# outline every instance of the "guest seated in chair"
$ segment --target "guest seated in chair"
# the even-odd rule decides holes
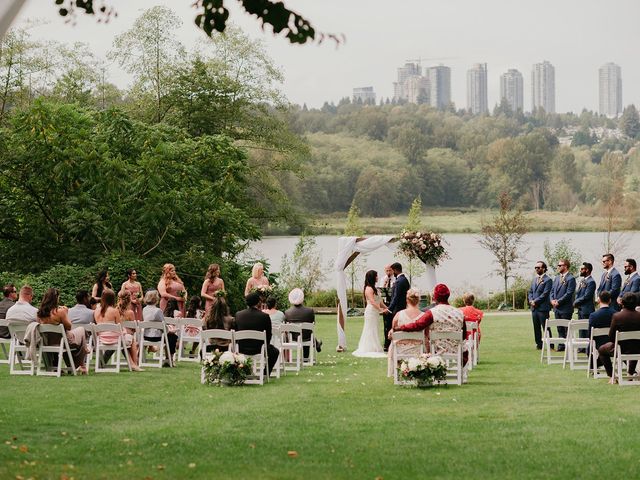
[[[114,291],[110,289],[104,289],[101,298],[100,303],[94,312],[95,323],[99,325],[107,323],[116,324],[120,324],[122,320],[120,312],[116,306],[116,295]],[[130,366],[133,371],[141,371],[137,364],[137,356],[135,362],[133,359],[134,354],[137,354],[137,346],[135,345],[133,335],[125,332],[122,336],[124,347],[128,349],[131,360]],[[105,331],[107,332],[99,332],[98,336],[101,343],[108,345],[113,345],[117,343],[120,335],[116,332]],[[102,361],[107,362],[112,355],[114,351],[107,351]]]
[[[484,312],[474,307],[475,298],[472,293],[465,293],[463,296],[463,301],[465,306],[460,308],[464,316],[465,321],[477,322],[477,328],[478,342],[480,341],[481,337],[480,323],[483,317]],[[467,339],[471,336],[472,332],[467,332]]]
[[[156,290],[150,290],[145,293],[144,300],[145,306],[142,311],[143,317],[143,321],[156,322],[164,322],[164,316],[165,316],[158,306],[160,299],[160,293]],[[162,334],[161,330],[145,330],[145,340],[154,341],[152,342],[160,341],[161,335]],[[169,346],[171,356],[175,352],[177,340],[177,336],[175,335],[168,335]],[[171,306],[176,307],[177,302]],[[155,347],[151,350],[155,351]]]
[[[24,321],[25,323],[36,322],[37,320],[37,308],[31,305],[33,298],[33,291],[32,287],[28,285],[24,285],[20,290],[18,301],[6,311],[6,319]]]
[[[285,320],[286,323],[315,323],[315,314],[312,308],[304,306],[304,293],[302,289],[298,288],[294,288],[289,294],[288,298],[290,303],[292,306],[284,312]],[[311,331],[303,331],[303,341],[309,341],[311,336]],[[316,339],[315,344],[315,348],[319,353],[321,350],[322,344],[321,340]],[[306,360],[309,356],[309,347],[303,347],[303,355]]]
[[[260,295],[256,292],[251,292],[245,297],[247,308],[236,313],[236,331],[249,330],[266,331],[266,336],[268,360],[268,368],[267,375],[270,375],[272,370],[278,359],[279,353],[278,349],[271,345],[272,329],[270,316],[257,308],[260,301]],[[243,340],[239,342],[239,352],[248,355],[255,355],[261,352],[262,342],[255,340]]]
[[[402,331],[417,331],[424,330],[427,342],[429,331],[440,332],[460,332],[460,342],[466,338],[466,327],[464,321],[464,316],[462,312],[448,303],[450,292],[447,286],[443,284],[438,284],[434,289],[433,296],[436,306],[422,314],[417,320],[411,323],[403,325],[399,325],[390,332],[395,330]],[[438,354],[445,353],[454,353],[457,348],[457,344],[450,340],[438,340],[435,344],[435,349],[432,353]],[[463,361],[466,365],[467,359],[467,352],[463,352]]]
[[[214,302],[204,318],[203,327],[205,330],[218,329],[229,331],[235,329],[235,319],[230,313],[228,305],[224,296],[216,296],[217,300]],[[207,352],[217,349],[221,351],[228,350],[230,342],[229,340],[221,339],[212,339],[211,344],[206,347]]]
[[[393,318],[391,330],[398,330],[398,326],[406,325],[414,322],[424,314],[418,307],[420,296],[419,292],[411,287],[406,294],[407,308],[400,311]],[[393,364],[394,349],[397,348],[397,354],[418,356],[421,351],[420,346],[425,342],[416,340],[399,340],[396,342],[391,342],[388,352],[388,377],[392,377],[395,369],[399,367]]]
[[[0,319],[6,319],[6,314],[9,308],[14,305],[18,297],[16,287],[11,282],[3,287],[3,294],[4,298],[0,302]],[[0,338],[4,338],[6,339],[10,338],[8,327],[0,326]]]
[[[86,344],[86,337],[84,328],[80,327],[72,328],[71,322],[69,321],[66,307],[58,305],[59,301],[59,291],[54,288],[50,288],[45,293],[43,297],[39,308],[37,312],[38,323],[50,325],[63,325],[65,330],[67,339],[71,350],[73,361],[79,373],[86,374],[87,370],[85,364],[86,356],[88,352]]]
[[[635,310],[637,303],[637,296],[633,293],[626,293],[622,298],[622,310],[615,313],[612,317],[609,334],[609,341],[603,345],[598,349],[599,354],[608,376],[611,377],[610,383],[615,383],[613,376],[613,368],[611,358],[614,352],[614,347],[616,336],[616,332],[621,332],[636,331],[640,330],[640,313]],[[631,354],[640,353],[640,341],[634,340],[629,340],[620,343],[620,347],[622,354]],[[637,361],[629,361],[628,370],[629,374],[635,374]]]

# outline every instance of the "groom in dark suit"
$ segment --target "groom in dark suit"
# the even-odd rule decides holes
[[[596,292],[599,294],[603,291],[609,291],[611,295],[611,307],[618,311],[620,310],[620,306],[617,300],[620,294],[622,283],[622,278],[619,272],[615,269],[614,264],[615,259],[613,255],[609,253],[603,255],[602,260],[602,265],[605,271],[602,275],[600,283]]]
[[[402,272],[402,267],[400,263],[396,262],[391,265],[391,268],[396,278],[395,280],[393,292],[390,304],[388,305],[388,309],[391,313],[391,318],[393,318],[396,313],[406,308],[406,294],[410,288],[410,284],[406,277]],[[387,330],[385,338],[384,350],[387,351],[390,344],[390,340],[388,337],[388,332]]]

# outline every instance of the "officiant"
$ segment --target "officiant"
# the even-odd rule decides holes
[[[395,280],[395,276],[390,263],[384,267],[385,274],[379,284],[379,288],[384,304],[388,306],[391,302]],[[393,317],[393,313],[389,311],[389,312],[383,314],[384,334],[385,341],[384,346],[384,351],[387,352],[391,341],[387,338],[389,330],[391,329]]]

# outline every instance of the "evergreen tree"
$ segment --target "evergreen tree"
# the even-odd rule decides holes
[[[620,120],[620,128],[625,135],[631,138],[637,138],[640,133],[640,116],[635,106],[636,105],[631,104],[624,109],[623,114]]]

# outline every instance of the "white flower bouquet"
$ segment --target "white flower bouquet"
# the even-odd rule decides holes
[[[440,355],[423,354],[418,357],[414,357],[401,361],[398,370],[400,378],[404,380],[414,380],[418,386],[431,386],[434,381],[442,381],[446,379],[447,368],[444,360]]]
[[[444,247],[441,235],[431,232],[414,232],[403,230],[401,234],[398,247],[401,253],[411,259],[417,258],[426,264],[429,264],[435,267],[444,259],[449,258],[449,255]]]
[[[221,352],[217,349],[213,352],[213,356],[207,358],[202,361],[204,372],[204,379],[206,384],[210,384],[221,385],[225,384],[230,385],[243,385],[246,379],[252,372],[252,362],[251,358],[245,356],[245,355],[228,351]]]

